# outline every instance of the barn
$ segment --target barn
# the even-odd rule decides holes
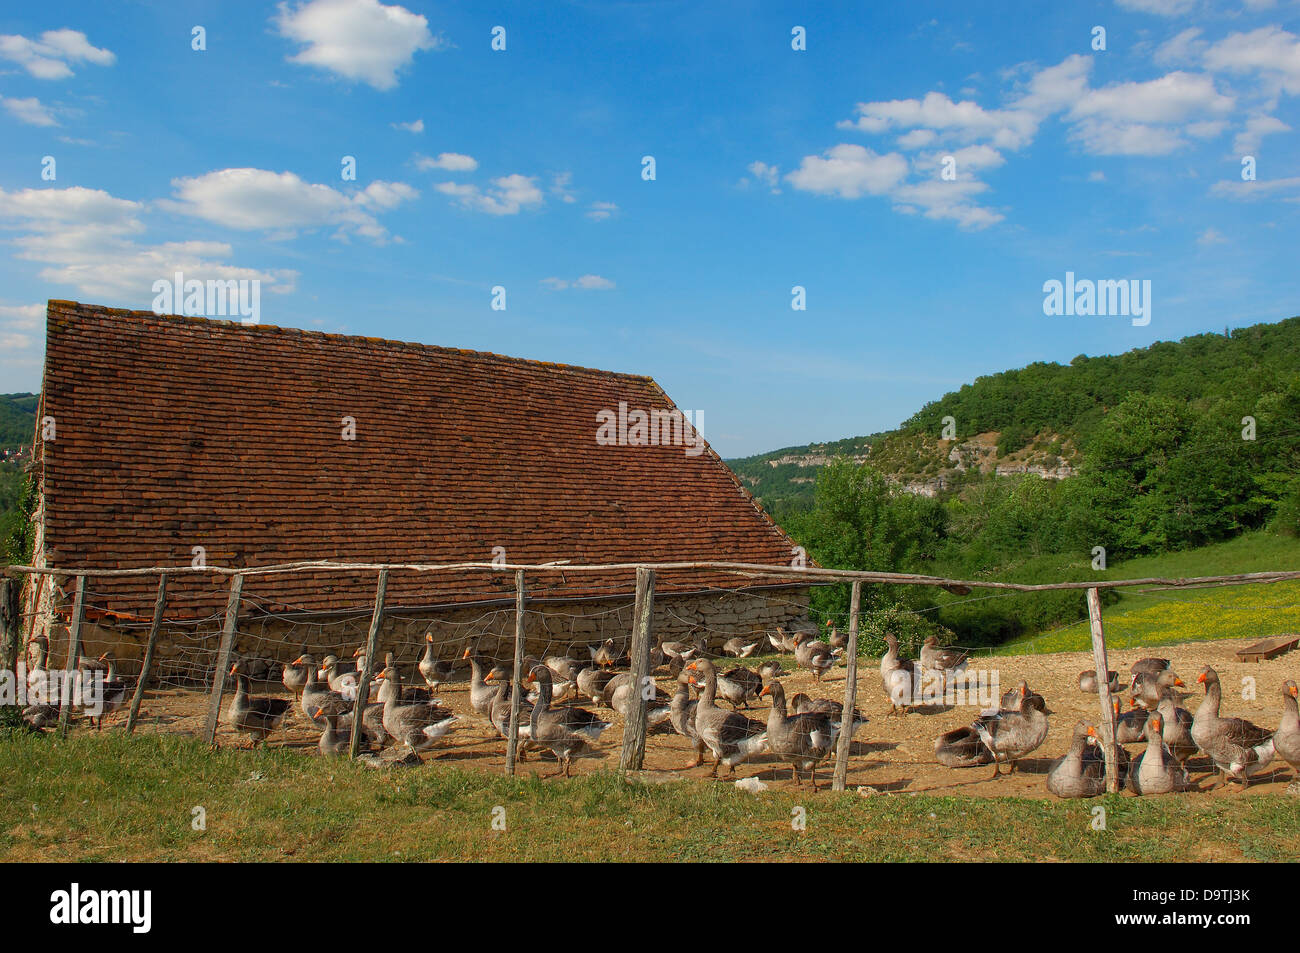
[[[422,344],[117,309],[54,299],[48,303],[46,360],[35,450],[34,566],[86,570],[90,578],[83,638],[89,654],[111,649],[129,673],[153,612],[157,576],[95,576],[96,571],[162,566],[266,567],[308,561],[436,565],[464,563],[556,564],[529,576],[528,643],[533,650],[581,653],[581,645],[629,634],[634,573],[565,573],[564,565],[720,560],[790,566],[796,546],[766,514],[652,378]],[[337,652],[365,632],[375,591],[374,572],[332,568],[250,576],[244,590],[235,652],[268,670],[305,649]],[[514,574],[488,568],[448,572],[391,572],[380,641],[403,656],[418,650],[431,630],[447,658],[471,635],[513,636]],[[660,638],[759,634],[780,625],[807,626],[808,584],[791,577],[750,578],[709,570],[682,569],[658,573],[654,625]],[[157,650],[160,670],[204,678],[227,598],[229,576],[186,572],[168,580],[166,622]],[[71,608],[68,577],[32,575],[23,591],[26,610],[57,646]]]

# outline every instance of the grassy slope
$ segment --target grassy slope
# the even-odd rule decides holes
[[[1300,816],[1289,798],[1251,795],[1224,799],[1108,798],[1087,802],[775,793],[754,797],[723,783],[628,784],[608,772],[569,781],[515,780],[436,765],[385,774],[351,764],[283,750],[211,752],[194,740],[162,736],[127,737],[114,732],[99,737],[16,736],[0,742],[0,860],[554,860],[1054,860],[1109,861],[1288,860],[1300,853]],[[1092,832],[1090,809],[1100,803],[1107,808],[1108,831]],[[807,808],[807,830],[791,830],[792,806]],[[191,809],[206,808],[207,831],[191,830]],[[507,831],[491,830],[493,807],[505,807]]]
[[[1143,593],[1137,590],[1122,592],[1118,603],[1105,609],[1103,615],[1108,645],[1121,648],[1142,645],[1160,645],[1220,638],[1260,638],[1286,632],[1300,632],[1300,581],[1271,584]],[[1223,543],[1188,551],[1128,560],[1096,574],[1099,578],[1185,577],[1300,569],[1300,540],[1264,532],[1254,532]],[[1000,647],[997,654],[1015,654],[1085,650],[1091,643],[1086,618],[1072,625],[1011,641]],[[1071,578],[1082,578],[1082,570],[1071,574]]]

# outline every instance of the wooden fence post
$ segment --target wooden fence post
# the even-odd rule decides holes
[[[1118,766],[1118,757],[1116,741],[1117,729],[1114,708],[1109,687],[1109,675],[1107,655],[1098,589],[1092,587],[1086,591],[1095,667],[1102,718],[1101,723],[1102,742],[1106,766],[1106,787],[1108,792],[1115,793],[1119,791]]]
[[[81,628],[84,618],[87,577],[83,574],[76,576],[76,585],[73,610],[69,632],[68,655],[65,667],[64,681],[60,688],[59,733],[65,738],[69,729],[71,711],[75,700],[72,691],[78,680],[78,664],[81,653]]]
[[[357,695],[353,709],[349,753],[350,758],[354,759],[359,755],[363,729],[363,720],[364,712],[369,700],[369,687],[373,672],[378,645],[378,636],[384,611],[388,573],[388,569],[381,569],[378,574],[376,596],[371,622],[368,634],[363,671],[359,672]]]
[[[647,731],[645,687],[655,685],[649,674],[650,649],[653,639],[653,621],[655,574],[652,569],[638,567],[636,574],[636,588],[633,637],[631,649],[631,679],[633,690],[629,698],[629,704],[624,713],[625,723],[620,761],[620,771],[640,770],[643,765]]]
[[[847,657],[847,669],[843,705],[842,719],[832,788],[836,791],[844,791],[846,787],[848,760],[851,749],[854,719],[853,714],[856,702],[859,620],[861,597],[861,580],[852,582]]]
[[[222,634],[218,650],[209,705],[204,731],[204,736],[210,745],[216,747],[216,735],[224,686],[228,673],[229,660],[237,623],[244,576],[235,573],[232,578]]]
[[[153,657],[163,618],[166,599],[167,575],[165,572],[160,574],[154,613],[142,662],[141,669],[131,704],[126,725],[127,734],[133,733],[151,670]]]
[[[20,592],[22,584],[19,580],[5,575],[0,581],[0,669],[15,672],[15,688],[17,684],[17,670],[20,657],[21,619]]]
[[[524,692],[522,671],[525,648],[525,609],[526,599],[524,570],[516,570],[516,581],[515,638],[511,698],[511,708],[508,729],[506,760],[506,775],[515,776],[520,709]]]

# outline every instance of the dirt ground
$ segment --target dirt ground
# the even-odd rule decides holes
[[[1078,672],[1094,667],[1091,653],[1061,653],[1048,655],[999,657],[974,660],[970,668],[997,676],[1001,692],[1015,687],[1022,678],[1046,699],[1051,728],[1043,747],[1019,763],[1017,773],[993,779],[991,766],[952,770],[934,761],[933,740],[945,731],[970,723],[979,713],[979,705],[925,707],[902,717],[889,715],[889,704],[882,691],[877,659],[862,659],[859,666],[858,707],[870,721],[855,734],[848,770],[848,787],[888,792],[994,797],[1004,795],[1049,798],[1044,779],[1053,761],[1065,752],[1076,721],[1098,722],[1099,698],[1077,688]],[[1219,672],[1224,689],[1223,714],[1246,718],[1269,730],[1276,727],[1282,715],[1281,683],[1288,678],[1300,680],[1300,650],[1260,664],[1238,662],[1234,652],[1247,642],[1225,639],[1155,649],[1111,651],[1108,664],[1126,681],[1130,664],[1147,655],[1160,654],[1170,658],[1192,695],[1182,704],[1194,713],[1203,695],[1194,679],[1202,666],[1210,664]],[[496,772],[504,770],[505,743],[488,723],[469,708],[467,667],[439,689],[440,701],[463,717],[458,727],[423,757],[426,762],[449,763]],[[146,694],[137,732],[161,731],[199,734],[209,699],[198,691],[162,690]],[[644,778],[653,782],[708,775],[709,765],[684,771],[693,751],[687,741],[669,730],[651,733],[647,743]],[[780,656],[788,673],[783,679],[788,698],[798,692],[843,701],[846,667],[839,663],[817,686],[808,672],[794,670],[794,657]],[[595,755],[574,763],[575,773],[617,767],[623,720],[609,709],[599,709],[584,699],[580,702],[614,723],[602,738]],[[315,756],[319,734],[295,707],[293,722],[268,740],[269,745],[303,749],[304,756]],[[739,766],[735,778],[755,777],[779,789],[792,788],[790,768],[765,755]],[[1200,790],[1176,797],[1238,797],[1239,784],[1206,791],[1212,779],[1207,759],[1198,756],[1190,762],[1192,781]],[[1295,774],[1280,759],[1250,783],[1251,793],[1283,793]],[[519,772],[554,772],[558,766],[549,752],[530,753]],[[246,738],[223,726],[217,732],[221,745],[246,744]],[[253,684],[254,694],[286,695],[279,682]],[[1244,677],[1255,678],[1256,698],[1242,698]],[[671,690],[675,683],[661,670],[656,673],[661,691]],[[123,730],[124,712],[112,716],[105,730]],[[766,720],[766,700],[752,707],[750,717]],[[818,773],[829,789],[833,758]],[[408,684],[419,678],[413,670],[405,675]],[[1128,747],[1135,756],[1142,746]]]

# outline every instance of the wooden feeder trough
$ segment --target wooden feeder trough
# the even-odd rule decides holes
[[[1288,634],[1268,638],[1238,650],[1236,654],[1239,660],[1245,662],[1257,662],[1279,656],[1295,648],[1300,641],[1300,635],[1294,634]]]

